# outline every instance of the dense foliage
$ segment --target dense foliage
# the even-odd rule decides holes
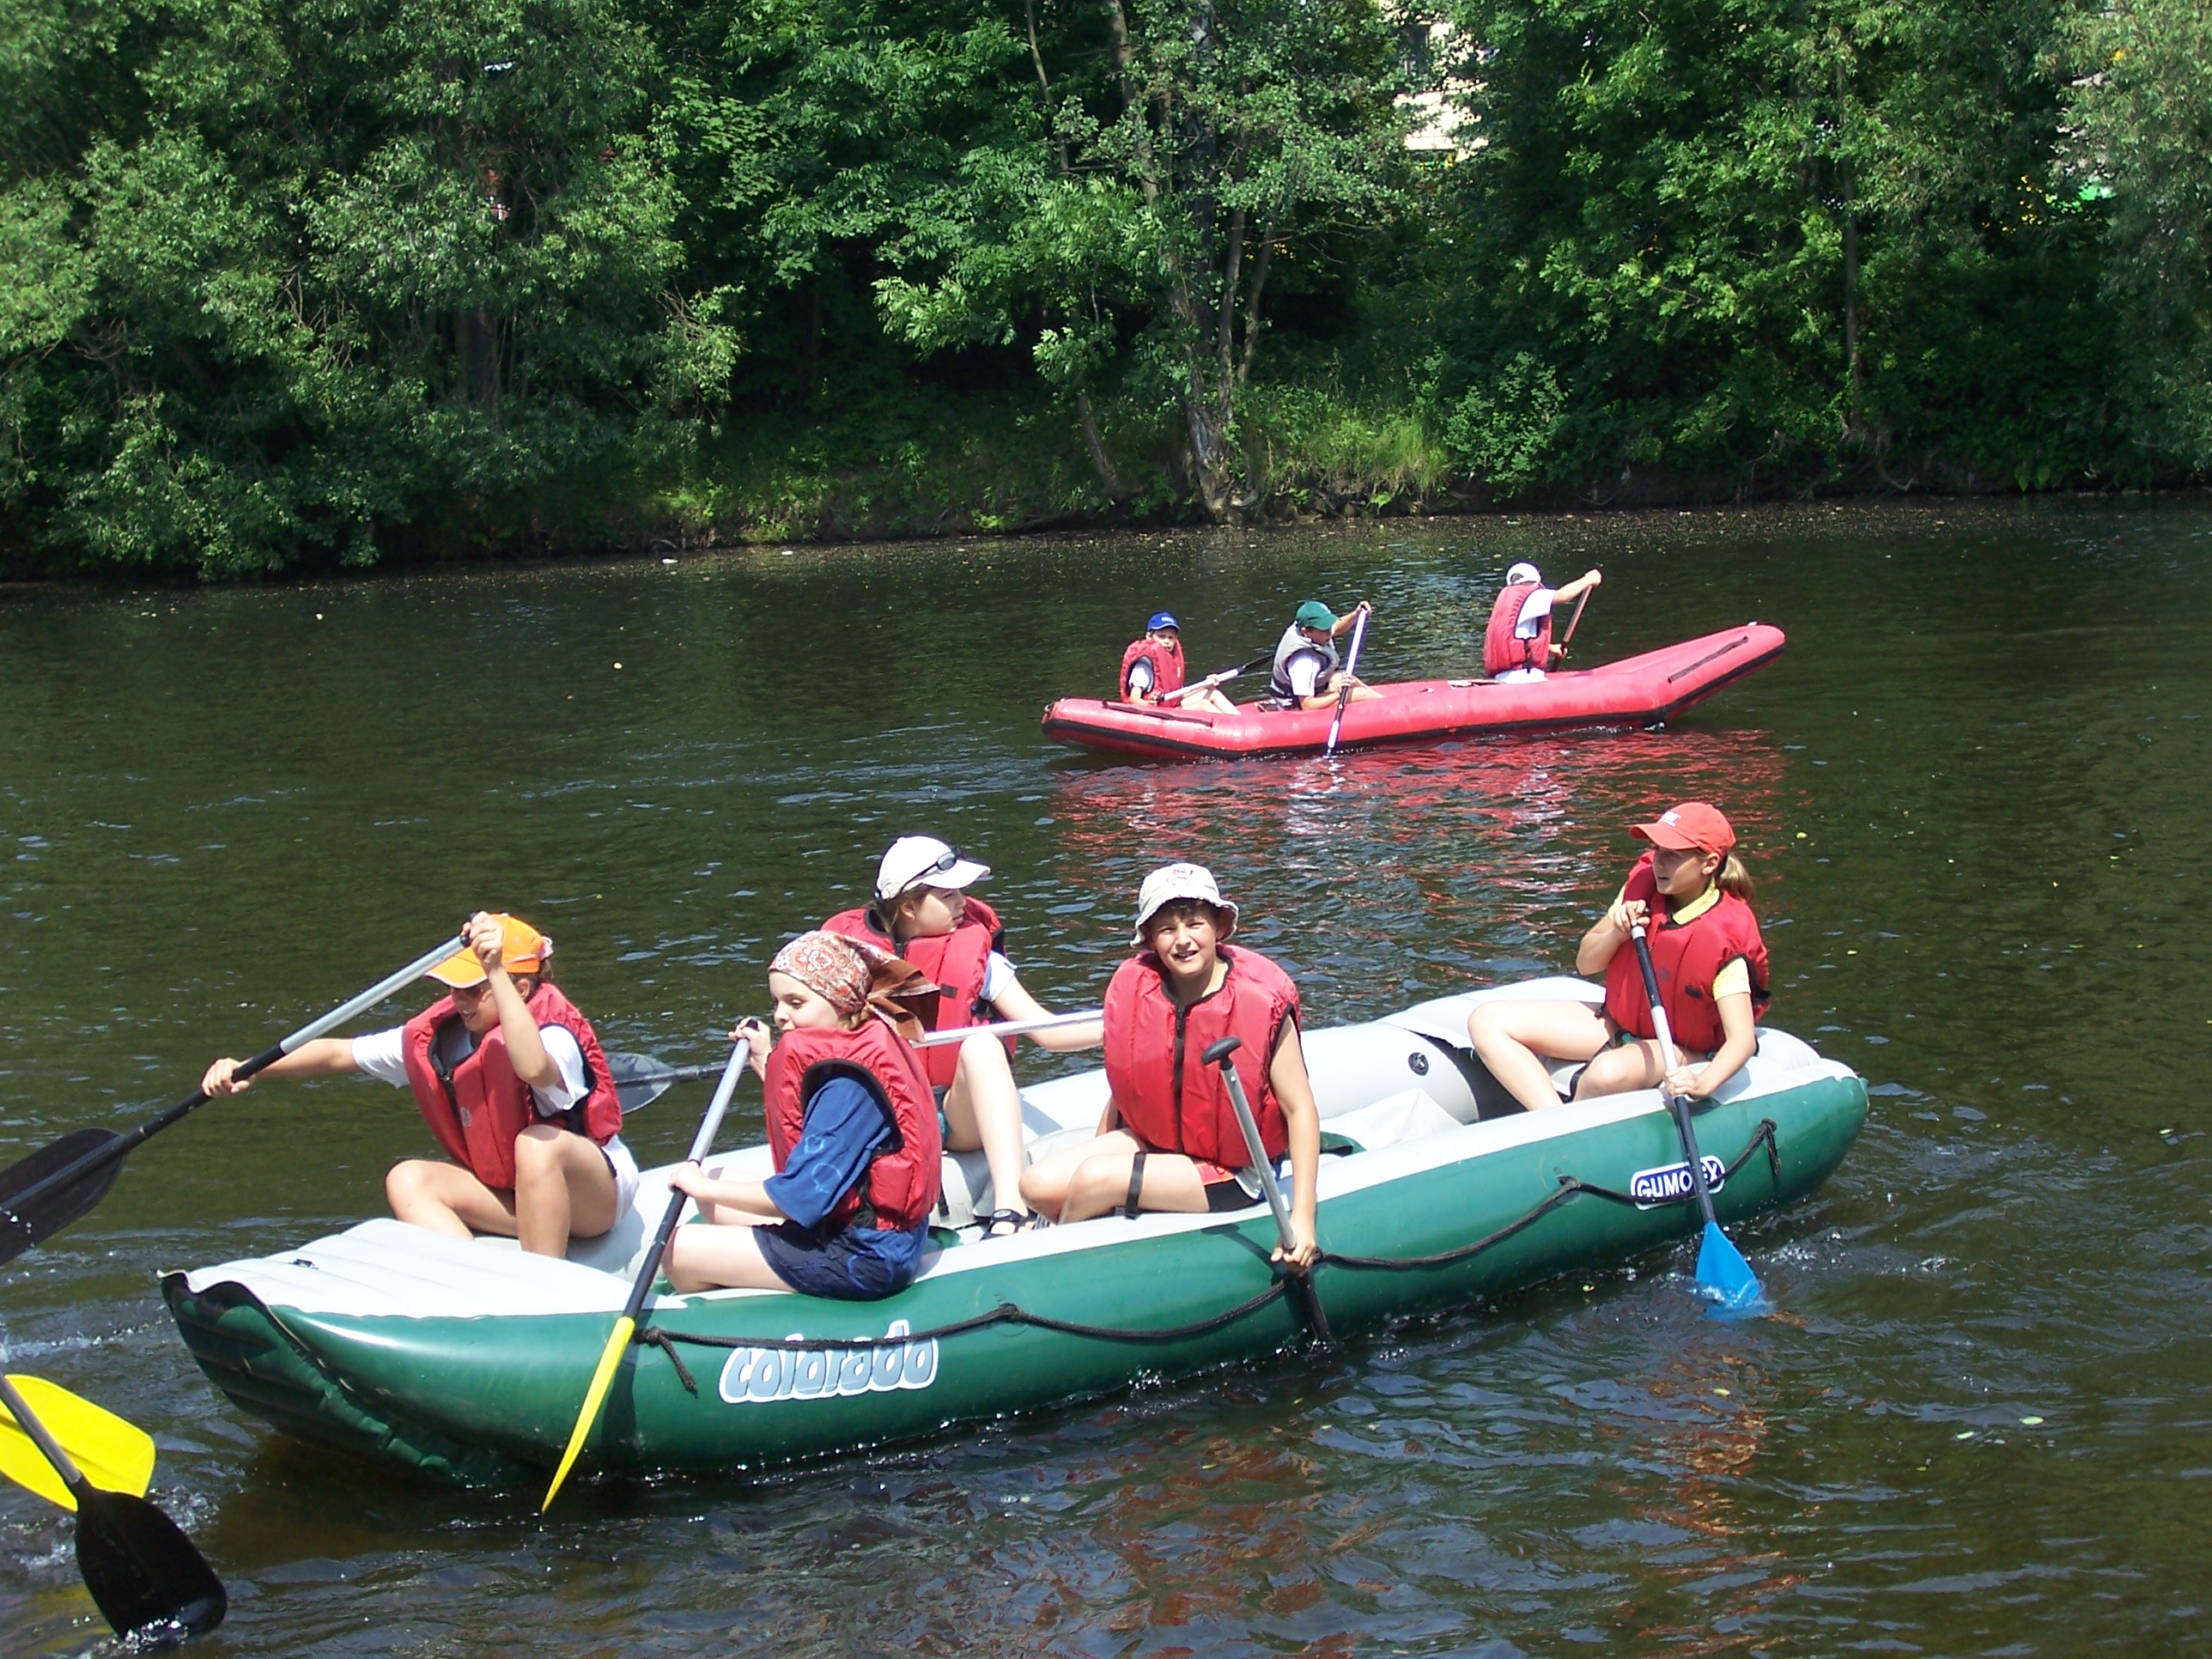
[[[1620,500],[1857,488],[2055,488],[2177,480],[2212,464],[2212,21],[2179,0],[2084,9],[2063,0],[1441,0],[1427,12],[1365,0],[9,0],[0,30],[0,572],[191,571],[219,576],[411,554],[629,544],[714,532],[782,535],[1011,525],[1111,510],[1250,516],[1353,501]]]

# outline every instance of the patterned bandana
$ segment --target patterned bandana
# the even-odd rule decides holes
[[[802,933],[786,944],[770,962],[769,971],[793,978],[826,1000],[842,1017],[848,1018],[868,1006],[872,975],[871,963],[854,943],[836,934],[817,930]]]

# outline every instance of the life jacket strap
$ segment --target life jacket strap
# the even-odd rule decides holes
[[[1148,1152],[1140,1148],[1133,1156],[1131,1171],[1125,1201],[1121,1210],[1125,1218],[1134,1221],[1140,1213],[1140,1196]]]

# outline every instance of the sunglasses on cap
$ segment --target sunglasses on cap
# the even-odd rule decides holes
[[[963,860],[963,855],[958,848],[949,846],[945,854],[908,876],[896,893],[879,896],[886,900],[902,896],[919,886],[927,884],[926,878],[930,876],[947,872],[957,866]]]

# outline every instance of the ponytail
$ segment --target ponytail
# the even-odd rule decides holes
[[[1723,865],[1713,878],[1714,884],[1723,893],[1748,902],[1753,896],[1753,884],[1740,856],[1732,850],[1725,856]]]

